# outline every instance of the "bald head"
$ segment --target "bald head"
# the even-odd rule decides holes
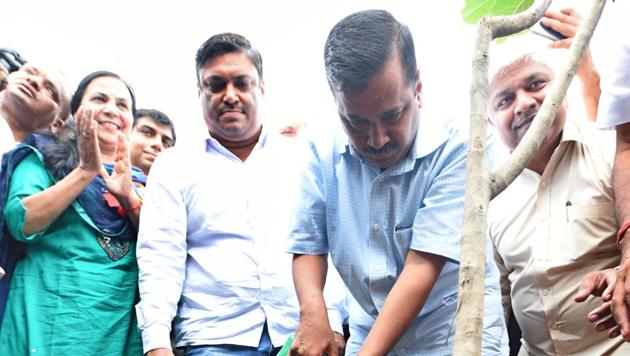
[[[0,111],[10,126],[17,141],[21,141],[31,132],[49,127],[55,119],[65,120],[69,113],[69,102],[67,93],[63,84],[61,73],[31,64],[27,64],[8,76],[6,89],[0,92]]]

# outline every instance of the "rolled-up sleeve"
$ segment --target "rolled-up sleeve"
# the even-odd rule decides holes
[[[179,188],[176,168],[178,163],[166,151],[153,165],[146,189],[141,213],[137,249],[137,255],[139,270],[139,283],[140,301],[136,306],[139,328],[145,353],[156,348],[171,348],[170,337],[171,323],[177,311],[177,305],[181,295],[185,274],[187,245],[186,241],[187,221],[186,206]]]
[[[326,204],[324,186],[324,181],[319,158],[314,145],[310,144],[305,150],[305,164],[299,169],[298,178],[298,193],[293,203],[292,216],[290,220],[290,232],[287,252],[295,254],[301,254],[320,255],[328,253],[328,247],[326,229]]]
[[[622,34],[618,34],[619,37],[609,43],[612,45],[607,49],[610,56],[614,61],[602,71],[601,96],[599,102],[599,112],[597,120],[597,124],[602,128],[612,129],[619,125],[630,122],[630,85],[630,69],[627,64],[630,63],[630,30],[625,24],[621,25],[617,29],[624,29]]]
[[[43,191],[52,186],[54,182],[46,170],[43,161],[35,151],[24,158],[18,165],[12,175],[6,204],[3,213],[5,223],[10,234],[18,241],[25,243],[33,243],[39,240],[43,236],[45,236],[48,226],[40,230],[28,235],[24,235],[24,230],[26,215],[26,209],[23,203],[23,199]]]

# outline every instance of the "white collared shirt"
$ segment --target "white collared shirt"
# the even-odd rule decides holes
[[[262,133],[257,145],[244,163],[212,138],[205,139],[204,146],[193,151],[176,148],[162,153],[153,165],[146,189],[138,240],[139,285],[141,300],[137,307],[138,320],[145,352],[158,347],[170,348],[169,331],[173,317],[177,346],[191,345],[234,344],[246,346],[258,346],[265,320],[274,346],[281,346],[296,329],[299,318],[299,309],[292,279],[291,255],[285,252],[290,214],[289,198],[294,196],[297,183],[293,176],[299,157],[294,140]],[[330,322],[334,330],[341,331],[341,316],[337,310],[343,309],[344,292],[338,292],[337,301],[328,301]],[[343,283],[339,280],[336,285],[343,291]],[[327,287],[335,287],[328,279]]]
[[[13,149],[17,144],[14,138],[12,131],[5,118],[0,114],[0,156],[5,153]]]

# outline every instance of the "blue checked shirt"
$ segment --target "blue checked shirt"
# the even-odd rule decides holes
[[[442,271],[419,315],[392,350],[392,355],[449,355],[452,348],[458,284],[458,268],[465,185],[465,164],[467,145],[455,130],[438,124],[421,120],[417,138],[404,159],[383,171],[369,164],[352,146],[343,132],[338,132],[333,141],[311,140],[308,166],[301,178],[301,191],[288,250],[295,254],[325,254],[330,252],[333,262],[354,298],[349,307],[351,334],[347,347],[348,354],[355,354],[362,344],[402,269],[409,249],[440,255],[447,259]],[[489,257],[486,269],[483,344],[482,355],[507,355],[507,336],[501,303],[498,269]],[[491,245],[488,240],[488,257],[492,256]]]

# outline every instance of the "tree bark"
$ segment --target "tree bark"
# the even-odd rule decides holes
[[[527,11],[511,16],[485,17],[479,22],[475,49],[473,56],[473,67],[470,92],[471,107],[466,192],[459,278],[458,303],[456,318],[456,329],[453,355],[481,355],[481,338],[483,330],[484,282],[486,255],[487,221],[488,202],[506,188],[523,170],[532,158],[545,138],[545,133],[551,124],[566,93],[568,87],[579,65],[582,55],[588,44],[603,10],[605,0],[595,0],[592,8],[578,30],[569,50],[568,63],[556,77],[546,98],[530,128],[510,157],[495,173],[488,172],[485,163],[488,89],[488,63],[490,42],[496,38],[513,34],[528,28],[539,20],[550,5],[551,0],[537,0]]]

